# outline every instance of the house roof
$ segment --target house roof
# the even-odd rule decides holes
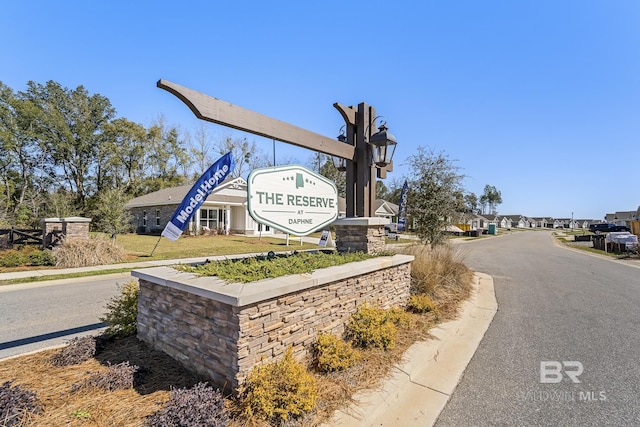
[[[502,217],[512,221],[528,220],[526,216],[520,215],[503,215]]]
[[[376,213],[386,214],[391,215],[398,215],[399,206],[383,199],[376,199]],[[338,197],[338,208],[339,212],[346,212],[346,200],[342,197]]]
[[[389,215],[397,215],[399,210],[399,206],[395,204],[382,199],[377,199],[376,202],[376,213],[385,213]]]
[[[126,206],[128,208],[167,205],[179,205],[192,187],[194,184],[168,188],[160,190],[141,196],[135,198],[129,201]],[[204,203],[208,203],[240,205],[246,203],[246,181],[241,178],[228,178],[220,184],[217,188],[213,190]]]

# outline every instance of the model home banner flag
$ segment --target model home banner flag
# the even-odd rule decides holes
[[[407,202],[408,184],[406,180],[401,192],[399,203],[398,216],[398,222],[397,231],[406,231],[406,206]]]
[[[191,218],[214,189],[230,174],[234,167],[234,162],[231,151],[216,161],[197,181],[186,195],[161,234],[163,236],[172,241],[177,240],[187,226]]]

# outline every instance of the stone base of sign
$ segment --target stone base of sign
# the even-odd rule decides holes
[[[376,217],[361,217],[359,218],[345,218],[337,220],[331,224],[335,227],[336,239],[336,247],[338,251],[344,251],[372,253],[380,253],[384,251],[385,243],[384,225],[390,224],[390,220],[386,218]]]
[[[233,392],[240,386],[253,367],[279,359],[290,346],[295,357],[301,360],[306,356],[320,333],[342,334],[349,319],[364,302],[385,308],[406,305],[409,297],[411,255],[397,255],[380,257],[341,266],[321,269],[309,274],[293,275],[244,284],[234,283],[228,284],[215,277],[200,277],[167,267],[159,267],[133,271],[132,276],[139,278],[140,288],[138,307],[138,338],[175,359],[188,369],[205,377],[217,387]]]

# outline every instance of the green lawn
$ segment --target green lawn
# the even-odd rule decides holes
[[[285,239],[236,236],[212,236],[182,237],[173,242],[165,238],[159,240],[158,236],[151,236],[132,234],[116,236],[116,244],[123,248],[126,254],[126,259],[122,262],[130,262],[215,256],[251,253],[260,253],[265,254],[271,251],[278,252],[314,249],[319,247],[315,244],[300,244],[300,238],[291,237],[288,247]],[[126,272],[133,268],[128,268],[111,269],[79,273],[50,275],[6,280],[0,280],[0,285],[23,283],[38,281]],[[35,270],[55,270],[55,267],[38,266],[24,267],[16,268],[0,268],[0,272]],[[100,236],[107,239],[108,237],[99,233],[92,233],[93,236]],[[153,256],[150,255],[157,243]]]
[[[301,245],[298,238],[290,238],[289,246],[286,245],[286,240],[268,237],[261,238],[229,235],[230,236],[210,236],[182,237],[173,242],[167,239],[156,236],[150,236],[133,234],[117,235],[116,243],[124,249],[127,255],[127,261],[141,261],[200,257],[248,253],[254,253],[286,251],[317,248],[319,246],[305,243]],[[156,250],[152,250],[157,243]]]

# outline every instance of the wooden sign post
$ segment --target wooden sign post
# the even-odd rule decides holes
[[[367,142],[377,130],[375,119],[375,109],[365,103],[360,103],[357,108],[344,106],[338,103],[333,105],[341,114],[346,123],[347,133],[346,143],[339,142],[334,138],[324,136],[243,108],[165,80],[158,80],[157,86],[173,94],[185,103],[199,119],[258,135],[266,138],[280,141],[347,160],[346,217],[375,217],[375,177],[386,178],[386,171],[392,171],[392,163],[383,169],[377,167],[371,160],[372,154],[370,146]]]

